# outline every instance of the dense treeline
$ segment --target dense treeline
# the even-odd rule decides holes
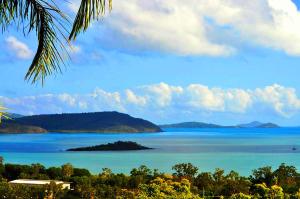
[[[220,198],[241,199],[260,198],[281,199],[285,198],[296,199],[300,199],[300,176],[295,167],[283,164],[273,171],[271,167],[265,167],[254,170],[250,177],[242,177],[236,172],[232,171],[226,174],[223,169],[216,169],[214,173],[206,172],[198,172],[198,168],[189,163],[187,164],[178,164],[173,167],[174,173],[170,174],[162,173],[157,170],[152,170],[144,166],[131,170],[130,175],[120,174],[115,174],[108,168],[103,169],[101,173],[97,175],[92,175],[88,170],[84,169],[75,168],[70,164],[66,164],[60,167],[54,167],[46,168],[42,165],[38,164],[26,165],[6,164],[0,163],[0,171],[1,175],[0,186],[0,198],[46,198],[77,199],[82,198],[86,199],[99,198],[111,199],[115,198],[122,199],[132,199],[136,198],[141,199],[172,198],[181,199],[204,198]],[[61,187],[52,183],[46,186],[37,186],[13,185],[8,183],[8,181],[20,178],[62,180],[72,182],[73,190],[61,190]]]

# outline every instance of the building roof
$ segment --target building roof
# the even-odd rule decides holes
[[[55,180],[42,180],[26,179],[18,179],[16,180],[11,181],[8,183],[19,184],[24,184],[39,185],[43,185],[50,184],[50,182],[55,182],[57,184],[70,184],[70,182],[59,181]]]

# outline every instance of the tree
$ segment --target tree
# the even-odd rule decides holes
[[[283,199],[284,197],[284,195],[282,187],[281,187],[277,185],[273,185],[272,187],[271,185],[271,190],[270,195],[271,193],[271,198],[276,199]]]
[[[277,180],[277,184],[283,188],[285,192],[292,193],[297,192],[298,188],[297,179],[299,179],[299,174],[297,173],[297,169],[293,166],[288,166],[284,164],[281,164],[278,169],[274,171],[274,176],[275,176]]]
[[[82,176],[84,177],[76,177],[72,180],[74,180],[74,189],[77,195],[78,195],[82,198],[94,198],[95,192],[96,191],[94,187],[92,187],[91,180],[91,179],[86,176]]]
[[[264,167],[254,170],[252,176],[250,176],[250,179],[253,184],[265,183],[268,186],[270,186],[274,184],[276,180],[271,167]]]
[[[194,185],[197,187],[201,194],[202,195],[204,195],[208,196],[214,195],[215,190],[214,187],[214,180],[211,173],[209,172],[205,172],[201,173],[196,177],[194,181]]]
[[[45,191],[47,195],[47,198],[52,199],[61,198],[66,194],[67,190],[68,189],[63,189],[63,188],[62,184],[57,184],[53,181],[52,181],[48,184],[44,186],[46,187],[44,187],[46,191]]]
[[[140,185],[139,190],[140,188],[137,198],[140,199],[157,199],[155,198],[166,199],[172,198],[181,199],[200,199],[200,197],[192,193],[190,188],[191,186],[190,182],[186,179],[182,179],[180,182],[176,182],[171,180],[165,180],[159,177],[152,181],[148,184],[144,184]]]
[[[198,168],[193,165],[190,163],[183,163],[181,164],[177,164],[172,167],[172,170],[176,170],[175,171],[174,175],[180,177],[180,178],[185,177],[189,179],[190,180],[192,180],[198,172]]]
[[[62,165],[62,174],[63,178],[67,179],[72,176],[74,171],[73,166],[69,163]]]

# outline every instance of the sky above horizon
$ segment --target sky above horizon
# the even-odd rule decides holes
[[[300,1],[284,0],[254,0],[250,1],[238,0],[188,0],[184,1],[174,0],[113,0],[113,10],[101,20],[93,23],[86,33],[80,35],[70,51],[71,59],[63,69],[63,73],[47,78],[43,87],[39,84],[33,85],[23,79],[33,57],[37,43],[34,33],[25,37],[13,27],[1,35],[0,40],[1,46],[0,65],[2,85],[0,89],[0,101],[13,112],[27,115],[34,114],[103,111],[118,111],[147,119],[160,124],[187,121],[195,121],[210,122],[229,125],[254,121],[273,122],[283,125],[300,126],[300,10]],[[79,0],[71,0],[60,5],[62,9],[72,17],[79,5]]]

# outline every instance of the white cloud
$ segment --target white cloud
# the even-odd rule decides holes
[[[117,41],[122,49],[134,45],[134,47],[150,49],[182,55],[199,55],[220,56],[229,55],[233,53],[244,44],[256,45],[283,51],[290,55],[300,56],[300,13],[292,0],[253,0],[249,1],[239,0],[188,0],[184,1],[178,0],[114,0],[112,12],[105,18],[104,23],[110,34],[106,34],[105,39],[109,41]],[[73,11],[78,7],[80,1],[75,0],[70,6]],[[112,39],[107,39],[111,35]],[[121,35],[121,39],[116,37]],[[102,21],[100,26],[103,27]]]
[[[71,106],[75,106],[76,100],[76,98],[71,95],[65,93],[63,94],[58,95],[58,97],[62,102],[66,102],[67,104]]]
[[[93,110],[102,110],[100,111],[107,110],[111,110],[126,111],[122,104],[122,101],[121,96],[119,92],[108,92],[98,88],[96,88],[93,93],[88,96],[87,95],[88,106],[91,106]]]
[[[256,89],[253,94],[256,101],[263,103],[271,107],[277,112],[282,115],[286,117],[290,117],[291,116],[300,110],[300,101],[296,94],[296,93],[295,89],[291,88],[286,88],[277,84],[273,84],[275,85],[265,87],[264,89],[258,88]]]
[[[210,55],[214,56],[219,55],[228,55],[234,52],[233,48],[229,46],[211,41],[208,37],[204,18],[194,11],[193,6],[186,2],[175,0],[167,0],[169,1],[159,0],[152,1],[144,0],[128,0],[124,1],[114,1],[112,13],[105,20],[105,22],[112,30],[117,32],[125,37],[130,39],[135,43],[141,47],[159,50],[165,52],[170,52],[181,55]]]
[[[224,111],[225,107],[224,106],[224,92],[218,89],[210,89],[206,86],[201,85],[197,84],[193,84],[189,86],[188,86],[186,90],[187,96],[187,102],[190,106],[206,110],[217,111]]]
[[[256,117],[263,115],[268,116],[273,115],[279,118],[290,118],[300,113],[300,100],[297,95],[295,89],[286,87],[276,84],[252,90],[233,88],[229,89],[215,88],[210,88],[207,86],[199,84],[192,84],[185,87],[169,85],[165,83],[142,86],[137,88],[114,92],[110,92],[97,88],[92,92],[84,95],[70,94],[49,94],[34,96],[29,96],[14,98],[0,97],[0,101],[2,102],[13,111],[25,114],[32,113],[36,114],[41,113],[78,112],[95,111],[119,111],[131,114],[141,114],[141,116],[154,117],[159,120],[159,117],[176,117],[180,115],[187,114],[191,116],[210,114],[232,114],[239,117],[254,113]]]
[[[198,4],[201,12],[210,17],[220,25],[228,25],[240,34],[242,39],[248,42],[275,49],[280,49],[291,55],[300,55],[300,35],[298,34],[300,30],[300,13],[297,9],[296,5],[290,0],[254,0],[250,1],[232,0],[225,1],[223,0],[213,0],[215,1],[210,1],[205,4]]]
[[[78,45],[71,45],[69,51],[71,52],[69,53],[76,54],[77,54],[81,52],[81,47]]]
[[[147,101],[147,98],[145,97],[137,96],[132,90],[128,89],[125,91],[127,102],[130,103],[137,105],[143,106],[146,105]]]
[[[7,45],[9,49],[15,53],[16,57],[17,57],[21,59],[28,59],[32,58],[33,54],[33,53],[28,46],[24,43],[20,41],[16,38],[12,36],[10,36],[5,39]]]
[[[171,86],[163,82],[158,84],[145,86],[143,88],[149,93],[148,96],[150,98],[159,106],[162,107],[169,106],[171,103],[174,96],[183,92],[183,90],[181,87],[175,86]]]

